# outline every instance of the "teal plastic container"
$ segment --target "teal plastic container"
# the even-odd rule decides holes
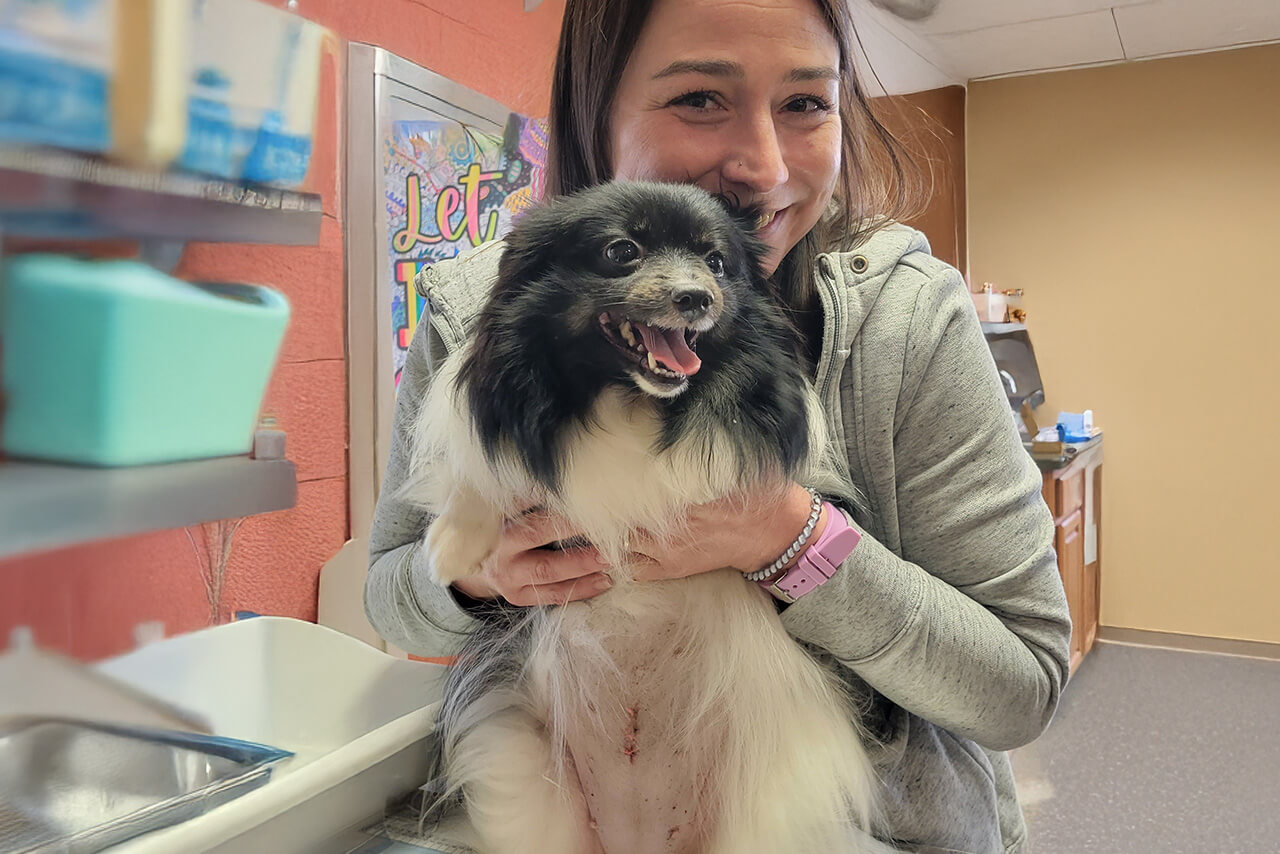
[[[136,465],[248,453],[260,408],[289,317],[287,299],[272,289],[249,285],[184,283],[136,261],[89,261],[54,255],[26,255],[7,260],[0,281],[0,371],[6,403],[0,425],[0,446],[11,456],[101,466]]]

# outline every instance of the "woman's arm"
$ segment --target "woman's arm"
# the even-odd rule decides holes
[[[899,531],[902,558],[866,534],[850,558],[827,584],[783,611],[782,619],[791,635],[829,651],[886,697],[913,713],[991,749],[1008,749],[1030,742],[1048,725],[1067,677],[1070,619],[1053,549],[1053,523],[1041,497],[1041,476],[1021,445],[979,324],[958,275],[951,270],[946,282],[925,284],[916,300],[892,439],[896,507],[871,509]]]
[[[430,378],[430,366],[444,361],[444,348],[428,323],[420,323],[406,356],[397,398],[390,454],[370,532],[370,566],[365,586],[364,601],[366,614],[373,628],[389,642],[415,655],[438,658],[452,655],[462,640],[477,624],[475,618],[460,606],[449,590],[432,583],[421,543],[429,521],[426,512],[400,495],[409,471],[411,425]]]

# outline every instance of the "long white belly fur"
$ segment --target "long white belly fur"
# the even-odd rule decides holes
[[[531,656],[515,694],[493,699],[484,722],[467,733],[446,773],[461,785],[485,854],[753,854],[883,851],[864,831],[874,819],[874,779],[850,708],[833,679],[786,634],[767,594],[729,569],[672,581],[633,584],[625,561],[630,533],[639,528],[670,534],[687,507],[729,495],[741,484],[737,462],[715,436],[701,437],[655,455],[658,420],[645,402],[619,392],[602,395],[591,430],[583,429],[568,446],[565,478],[555,496],[537,488],[514,461],[490,466],[452,389],[459,361],[455,355],[438,371],[418,424],[413,465],[423,476],[418,497],[437,514],[426,541],[437,582],[444,584],[478,569],[506,520],[533,503],[566,515],[614,564],[617,587],[594,599],[547,611],[537,624]],[[812,439],[823,448],[820,428]]]

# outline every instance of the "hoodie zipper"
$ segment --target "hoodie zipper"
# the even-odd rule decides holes
[[[825,316],[830,318],[829,324],[824,318],[823,338],[817,379],[819,399],[829,413],[836,413],[839,409],[834,380],[839,331],[843,328],[844,307],[840,301],[836,285],[834,269],[836,262],[830,254],[821,254],[817,262],[817,277],[818,291]],[[844,440],[843,417],[834,419],[839,423],[835,425],[839,430],[841,440]]]
[[[839,255],[825,254],[819,256],[816,280],[824,312],[828,314],[831,323],[824,322],[823,352],[827,358],[820,361],[817,379],[817,394],[828,418],[830,434],[839,450],[843,473],[854,485],[854,494],[848,495],[848,510],[853,513],[858,506],[873,516],[876,512],[874,500],[866,486],[860,486],[855,474],[866,471],[858,442],[850,446],[845,414],[839,398],[839,377],[841,369],[848,368],[848,359],[837,359],[837,352],[843,344],[847,312],[847,293],[843,295],[837,279],[843,272],[836,272],[839,267]],[[832,329],[828,337],[827,325]]]

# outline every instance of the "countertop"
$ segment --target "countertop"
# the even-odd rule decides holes
[[[1034,460],[1042,472],[1054,472],[1056,477],[1064,476],[1080,467],[1089,465],[1101,455],[1103,440],[1103,435],[1099,434],[1086,442],[1067,445],[1065,454],[1061,457],[1047,458],[1032,455]],[[1024,444],[1029,454],[1030,444]]]

